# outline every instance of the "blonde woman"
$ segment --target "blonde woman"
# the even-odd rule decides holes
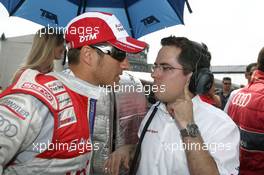
[[[47,27],[40,29],[35,35],[33,41],[31,50],[28,57],[27,57],[26,61],[17,71],[14,76],[11,82],[15,82],[20,76],[23,71],[27,69],[32,69],[37,70],[42,73],[47,73],[53,70],[54,65],[53,62],[54,60],[63,58],[65,49],[63,33],[58,31],[53,28],[45,28]]]

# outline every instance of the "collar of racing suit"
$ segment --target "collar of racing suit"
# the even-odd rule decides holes
[[[264,84],[264,72],[259,70],[258,70],[254,71],[254,72],[252,76],[251,83],[259,82],[263,82]]]

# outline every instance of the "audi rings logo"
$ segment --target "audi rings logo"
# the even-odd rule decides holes
[[[244,107],[249,103],[251,98],[251,94],[247,93],[249,94],[241,93],[237,93],[239,94],[236,94],[234,98],[232,100],[232,104],[242,107]]]
[[[13,124],[8,120],[4,118],[4,117],[0,115],[0,134],[2,134],[2,132],[5,136],[10,137],[12,137],[16,135],[18,131],[18,130],[17,126]]]

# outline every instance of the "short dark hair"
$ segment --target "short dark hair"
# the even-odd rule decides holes
[[[206,45],[202,43],[202,44],[192,41],[187,38],[183,37],[169,36],[170,37],[163,38],[161,41],[161,45],[164,46],[174,46],[181,49],[181,51],[178,59],[179,63],[183,66],[184,70],[184,74],[188,74],[188,73],[196,71],[196,69],[206,68],[210,68],[211,55]]]
[[[231,81],[231,78],[229,77],[223,77],[222,82],[225,81]]]
[[[257,69],[263,71],[264,73],[264,46],[260,51],[258,56],[257,65]]]
[[[249,73],[250,73],[250,72],[252,68],[253,67],[257,67],[257,63],[252,63],[246,66],[246,72]]]
[[[71,65],[75,64],[75,65],[79,63],[80,59],[79,56],[80,58],[80,49],[73,48],[68,50],[68,55],[67,53],[68,57],[68,64]]]

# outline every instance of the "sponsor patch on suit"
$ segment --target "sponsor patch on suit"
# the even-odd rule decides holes
[[[77,119],[75,115],[73,107],[70,107],[66,109],[59,113],[58,129],[59,128],[60,128],[73,124],[77,122]]]

